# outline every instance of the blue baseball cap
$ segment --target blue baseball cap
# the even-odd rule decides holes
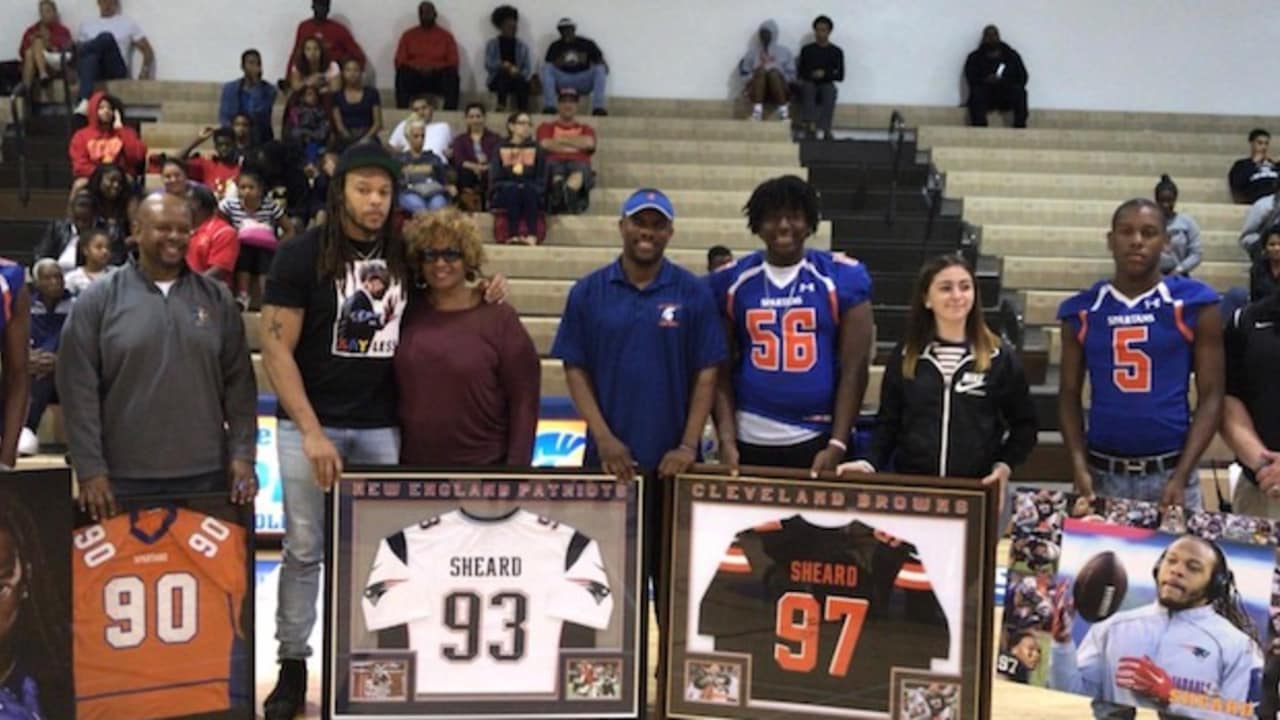
[[[628,197],[622,206],[622,217],[629,217],[641,211],[648,209],[656,210],[662,214],[670,220],[674,220],[675,213],[674,208],[670,200],[662,191],[652,188],[641,188]]]

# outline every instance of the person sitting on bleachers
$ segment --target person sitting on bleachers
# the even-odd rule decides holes
[[[539,146],[546,154],[546,161],[549,178],[548,211],[576,214],[586,211],[589,201],[589,192],[593,185],[591,158],[597,148],[595,131],[592,127],[576,120],[578,92],[572,88],[566,87],[559,92],[558,115],[554,121],[541,123],[536,134]]]
[[[840,47],[830,42],[830,35],[833,29],[833,22],[828,16],[820,15],[812,23],[815,41],[801,48],[797,69],[797,75],[801,86],[802,104],[802,123],[806,133],[811,139],[821,130],[825,139],[831,139],[831,130],[837,95],[836,83],[843,81],[845,72],[843,52]]]
[[[465,114],[466,130],[454,139],[448,155],[455,172],[459,189],[458,204],[464,210],[473,212],[483,210],[487,205],[490,160],[497,155],[498,148],[502,143],[502,137],[486,127],[486,107],[481,103],[472,103],[467,106]]]
[[[190,179],[185,162],[177,158],[168,155],[160,157],[162,185],[148,193],[153,195],[162,194],[169,194],[186,200],[194,183]]]
[[[1280,287],[1280,225],[1274,225],[1267,230],[1260,255],[1252,265],[1250,275],[1250,301],[1255,302],[1271,295]]]
[[[95,280],[113,271],[117,268],[109,263],[111,251],[110,247],[111,239],[107,231],[100,228],[94,228],[81,236],[78,243],[78,253],[82,262],[71,271],[65,273],[64,282],[67,289],[73,296],[77,296]]]
[[[31,376],[30,391],[30,403],[24,426],[21,431],[18,446],[19,454],[27,457],[39,453],[38,428],[47,405],[57,401],[54,374],[60,335],[73,303],[73,295],[65,288],[63,272],[55,259],[45,258],[36,262],[32,272],[34,281],[31,294],[30,313],[30,346],[28,368]]]
[[[1228,180],[1234,202],[1241,204],[1251,204],[1276,192],[1280,185],[1280,165],[1269,156],[1269,145],[1271,137],[1267,129],[1257,128],[1249,133],[1250,155],[1235,162],[1229,171]]]
[[[789,121],[789,84],[795,81],[795,66],[793,52],[778,43],[778,26],[774,20],[765,20],[752,37],[748,50],[739,63],[738,72],[746,81],[744,92],[752,106],[751,120],[760,121],[764,116],[764,106],[766,102],[776,106],[778,120]]]
[[[1261,240],[1263,231],[1280,222],[1280,202],[1277,201],[1280,196],[1280,188],[1275,193],[1269,194],[1260,198],[1252,204],[1247,212],[1239,238],[1239,243],[1241,247],[1249,256],[1251,260],[1256,260],[1262,252]]]
[[[267,274],[279,243],[290,240],[294,234],[293,220],[285,214],[283,207],[267,194],[267,185],[262,173],[256,168],[246,167],[241,170],[237,183],[238,196],[225,198],[219,202],[218,210],[238,232],[240,247],[235,267],[235,298],[242,309],[256,307],[261,299]]]
[[[331,134],[331,125],[328,111],[323,107],[317,88],[307,85],[298,92],[298,100],[289,109],[284,121],[284,134],[287,141],[295,144],[302,149],[304,161],[308,163],[316,163],[327,144]]]
[[[321,44],[323,51],[322,56],[336,63],[340,66],[349,59],[357,60],[362,68],[367,64],[366,54],[347,28],[339,22],[329,19],[331,4],[330,0],[312,0],[313,17],[300,23],[295,34],[295,41],[289,55],[292,64],[300,55],[306,40],[312,37]],[[296,88],[290,74],[291,87]],[[326,67],[321,72],[328,72]]]
[[[423,95],[413,99],[410,104],[410,114],[396,125],[391,134],[387,143],[389,148],[393,153],[406,151],[410,147],[405,134],[408,124],[415,120],[419,120],[424,123],[425,129],[424,147],[438,155],[445,156],[452,141],[452,131],[447,122],[433,122],[434,112],[434,104],[430,97]]]
[[[296,194],[290,196],[288,211],[298,232],[324,224],[327,220],[327,199],[329,183],[338,161],[338,155],[331,150],[326,150],[316,162],[308,162],[303,169],[304,184]]]
[[[367,139],[375,139],[382,127],[382,111],[379,90],[364,84],[362,65],[356,59],[347,59],[342,66],[343,89],[334,94],[331,114],[335,140],[342,149]]]
[[[99,81],[128,78],[129,57],[134,47],[143,54],[143,63],[138,79],[153,79],[155,69],[155,58],[153,50],[140,26],[131,18],[121,13],[119,0],[98,0],[100,16],[83,20],[77,32],[76,59],[80,101],[75,110],[75,114],[84,115],[89,113],[89,100]]]
[[[591,93],[593,114],[600,116],[607,115],[605,91],[608,66],[598,45],[590,39],[576,35],[576,24],[568,17],[560,19],[556,26],[561,38],[551,43],[548,48],[540,74],[543,97],[543,114],[554,114],[559,90],[570,87],[578,91]]]
[[[187,266],[193,271],[226,283],[230,290],[240,248],[236,230],[218,211],[218,200],[211,190],[203,186],[198,186],[192,189],[190,200],[193,224],[186,255]]]
[[[262,57],[257,49],[248,49],[241,54],[242,77],[223,85],[220,97],[218,121],[221,126],[231,125],[236,115],[243,114],[251,120],[252,143],[257,144],[274,139],[272,128],[272,109],[277,96],[277,88],[262,79]]]
[[[139,199],[120,167],[114,164],[104,164],[98,166],[90,177],[87,186],[93,198],[94,206],[94,226],[104,229],[110,237],[110,265],[122,265],[127,260],[129,246],[128,239],[132,231],[132,219]]]
[[[485,48],[484,64],[487,74],[486,87],[497,95],[497,112],[505,112],[509,101],[515,110],[528,111],[532,72],[531,54],[527,45],[516,36],[519,17],[518,11],[510,5],[501,5],[491,13],[491,23],[500,33],[488,41]]]
[[[51,0],[42,0],[39,4],[39,20],[24,31],[20,44],[18,57],[22,65],[22,82],[29,92],[34,92],[36,80],[43,86],[52,81],[54,72],[62,71],[63,58],[61,53],[70,49],[73,43],[70,30],[61,22],[56,4]]]
[[[534,246],[539,242],[538,223],[547,182],[545,154],[531,136],[530,128],[531,122],[528,113],[516,112],[508,117],[508,138],[500,146],[490,161],[491,209],[495,214],[505,213],[507,241]]]
[[[68,146],[68,155],[72,166],[73,190],[83,186],[98,165],[110,163],[118,165],[130,176],[139,171],[147,157],[147,146],[132,128],[124,124],[123,107],[119,100],[102,92],[97,92],[91,99],[87,125],[79,130],[72,136]]]
[[[425,124],[416,119],[410,122],[406,134],[409,144],[408,149],[395,156],[401,165],[402,179],[399,203],[402,210],[411,213],[427,210],[435,210],[448,206],[457,191],[456,186],[450,183],[448,177],[450,170],[447,160],[424,146]]]
[[[1194,219],[1184,213],[1179,213],[1175,210],[1178,197],[1178,188],[1169,175],[1163,174],[1154,190],[1155,200],[1164,210],[1169,241],[1162,253],[1160,265],[1161,272],[1167,275],[1172,274],[1187,276],[1202,262],[1203,253],[1200,229]]]
[[[994,25],[989,25],[984,29],[981,44],[966,59],[964,73],[969,89],[969,96],[967,102],[969,125],[974,126],[988,126],[987,113],[991,110],[1008,110],[1013,112],[1013,127],[1026,128],[1028,115],[1028,103],[1026,87],[1029,76],[1020,54],[1001,40],[998,28]]]
[[[418,5],[419,25],[404,32],[399,41],[394,58],[396,107],[407,108],[411,98],[426,93],[442,96],[444,110],[457,110],[459,101],[460,87],[458,48],[453,35],[437,23],[437,10],[432,2],[424,1]]]
[[[329,58],[322,42],[315,37],[307,37],[295,52],[292,58],[288,74],[288,82],[290,90],[295,93],[302,87],[313,87],[322,93],[335,92],[341,87],[341,72],[339,64]]]
[[[77,191],[72,195],[68,209],[68,217],[54,220],[47,227],[41,240],[34,249],[34,259],[49,258],[56,259],[65,273],[73,270],[77,264],[79,241],[94,225],[94,199],[87,187]]]
[[[236,150],[234,132],[228,127],[206,127],[197,136],[178,156],[186,161],[189,174],[193,179],[209,187],[220,198],[224,197],[235,187],[235,179],[240,174],[241,160]],[[214,149],[211,156],[192,155],[198,147],[212,137]]]
[[[733,262],[734,258],[732,251],[728,247],[721,245],[715,245],[708,250],[707,255],[707,272],[712,273],[721,267]]]

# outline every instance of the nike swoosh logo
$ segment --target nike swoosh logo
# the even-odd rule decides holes
[[[1273,322],[1263,321],[1258,321],[1254,323],[1255,329],[1264,329],[1272,327],[1274,324]]]

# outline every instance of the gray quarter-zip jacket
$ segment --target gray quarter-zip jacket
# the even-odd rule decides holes
[[[56,383],[66,423],[71,463],[81,479],[96,476],[164,480],[210,473],[226,467],[232,458],[254,462],[256,445],[256,385],[239,310],[224,285],[184,268],[167,296],[132,262],[90,286],[79,296],[64,327],[56,370]]]

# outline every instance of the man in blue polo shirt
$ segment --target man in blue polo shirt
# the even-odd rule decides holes
[[[724,333],[709,287],[696,275],[664,259],[664,251],[674,232],[674,210],[669,199],[657,189],[639,189],[625,201],[619,225],[623,250],[618,260],[578,280],[570,292],[551,354],[564,362],[568,387],[576,409],[587,422],[588,434],[584,463],[628,480],[637,472],[655,472],[659,478],[669,478],[694,464],[703,429],[714,399],[717,365],[727,357]],[[650,503],[651,579],[661,558],[661,523],[659,483],[649,482],[646,503]]]

